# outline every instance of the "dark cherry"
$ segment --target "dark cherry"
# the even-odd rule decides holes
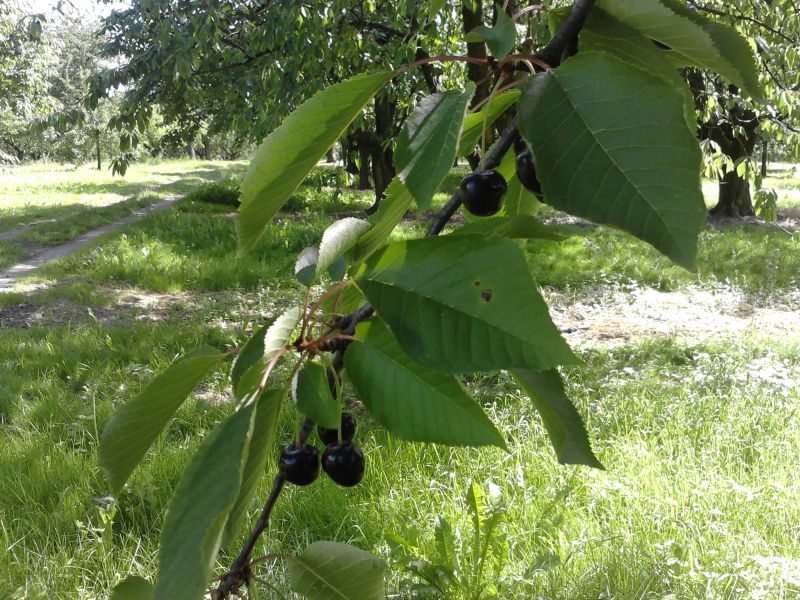
[[[320,469],[320,458],[317,448],[312,445],[306,444],[297,445],[293,443],[285,446],[279,458],[279,472],[285,480],[299,486],[309,485],[318,477]]]
[[[344,441],[340,444],[336,443],[328,445],[323,453],[322,460],[322,466],[327,475],[336,483],[342,486],[351,487],[359,483],[363,478],[365,467],[364,456],[360,448],[351,441]]]
[[[529,190],[539,197],[543,196],[541,185],[537,178],[535,161],[532,153],[530,149],[526,149],[517,155],[516,160],[516,174],[522,184]]]
[[[349,441],[353,439],[355,435],[357,427],[357,423],[355,418],[350,412],[343,412],[341,415],[341,433],[343,441]],[[331,429],[318,426],[317,431],[319,439],[327,446],[338,442],[338,434],[336,429]]]
[[[495,171],[486,171],[472,174],[462,179],[460,186],[461,195],[464,206],[473,214],[477,216],[490,216],[496,214],[500,209],[507,190],[507,185],[503,176]]]

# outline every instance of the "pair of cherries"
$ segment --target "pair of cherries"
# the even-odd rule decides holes
[[[341,442],[337,429],[330,429],[318,426],[317,431],[319,438],[326,446],[321,459],[317,448],[312,444],[301,444],[293,443],[285,446],[279,458],[279,472],[285,480],[300,486],[308,485],[317,479],[321,466],[330,479],[341,486],[350,487],[354,486],[362,480],[365,468],[364,452],[353,442],[357,426],[356,419],[351,413],[343,412],[341,416]]]

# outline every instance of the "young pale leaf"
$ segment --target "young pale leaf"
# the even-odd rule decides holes
[[[326,88],[301,105],[269,135],[256,151],[241,185],[241,205],[237,222],[240,250],[245,251],[253,248],[271,220],[311,170],[375,95],[393,76],[393,72],[379,72],[371,74],[360,75]]]
[[[336,400],[332,394],[329,386],[327,368],[321,364],[316,362],[307,362],[295,376],[292,382],[292,398],[300,412],[324,427],[332,429],[339,427],[339,414]]]
[[[468,42],[477,42],[484,41],[488,47],[493,56],[498,59],[504,58],[513,49],[516,39],[516,28],[514,23],[500,4],[494,6],[497,17],[494,27],[489,27],[482,25],[473,29],[466,35],[465,40]]]
[[[556,370],[537,372],[526,370],[513,370],[512,374],[532,400],[541,416],[560,464],[580,464],[601,469],[604,468],[593,453],[584,423],[575,407],[566,394],[562,379]]]
[[[229,514],[240,494],[243,467],[246,460],[256,403],[251,401],[225,420],[206,438],[185,470],[170,502],[161,532],[159,551],[159,575],[153,600],[201,600],[204,596]]]
[[[268,331],[275,320],[271,318],[267,323],[253,333],[248,341],[241,348],[238,353],[231,369],[231,381],[235,394],[242,377],[250,368],[257,364],[263,365],[263,360],[265,352],[265,339]],[[236,394],[241,397],[244,394]]]
[[[464,92],[454,90],[426,97],[417,106],[409,118],[398,140],[395,156],[395,164],[399,178],[413,195],[420,210],[426,210],[436,190],[453,165],[456,155],[467,105],[474,92],[474,85],[470,84]]]
[[[709,35],[723,62],[716,67],[711,65],[707,66],[743,89],[754,99],[760,101],[764,101],[763,90],[758,78],[758,67],[756,63],[752,48],[745,38],[732,28],[718,23],[713,22],[698,12],[675,0],[660,0],[678,14],[683,16],[700,26]]]
[[[546,203],[568,213],[623,229],[648,242],[680,265],[693,270],[697,252],[697,238],[705,220],[706,211],[700,184],[700,152],[696,139],[686,126],[682,93],[665,81],[604,52],[582,52],[556,69],[536,76],[520,102],[520,131],[533,150]]]
[[[303,315],[303,309],[300,307],[293,307],[288,309],[277,318],[268,329],[264,339],[264,358],[265,364],[273,358],[275,354],[285,347]]]
[[[315,245],[302,250],[297,259],[295,265],[295,277],[302,285],[311,286],[314,282],[317,272],[317,266],[319,254],[319,250]]]
[[[137,576],[129,576],[116,585],[111,591],[110,600],[150,600],[153,598],[154,590],[153,586],[146,580]]]
[[[223,536],[222,546],[226,546],[235,540],[247,516],[247,512],[252,502],[256,492],[258,482],[265,471],[270,452],[275,439],[277,426],[283,395],[283,389],[267,389],[260,396],[256,405],[252,433],[250,437],[247,458],[242,471],[242,480],[238,496],[226,524]]]
[[[548,311],[529,272],[525,256],[515,242],[504,238],[486,238],[476,235],[451,235],[395,243],[370,257],[356,275],[356,282],[367,298],[390,327],[400,345],[412,358],[430,368],[452,373],[495,370],[517,367],[543,371],[556,365],[576,362],[575,358],[551,321]]]
[[[288,561],[287,568],[292,590],[310,600],[385,600],[384,580],[385,565],[380,559],[365,551],[343,543],[321,541],[312,544],[298,556]]]
[[[493,445],[505,447],[502,436],[478,404],[452,375],[428,369],[413,360],[402,350],[386,325],[376,317],[359,325],[356,332],[357,341],[350,344],[345,354],[347,374],[369,412],[395,436],[408,440],[470,446]]]
[[[155,439],[168,423],[182,403],[196,386],[222,360],[222,354],[213,349],[203,348],[180,358],[162,373],[155,377],[139,395],[117,409],[104,428],[99,447],[99,464],[105,470],[114,494],[120,491]]]
[[[359,264],[377,249],[381,247],[410,207],[413,199],[412,195],[401,181],[395,177],[387,188],[384,199],[380,203],[371,228],[361,235],[352,251],[354,265]]]
[[[467,114],[465,118],[459,145],[458,156],[465,156],[472,153],[480,138],[484,128],[492,125],[496,119],[518,100],[521,94],[520,90],[511,90],[495,95],[489,100],[484,108],[477,112]]]
[[[550,227],[545,225],[531,215],[517,215],[509,217],[493,217],[476,221],[463,226],[455,231],[454,235],[477,234],[489,237],[494,236],[506,237],[514,239],[541,239],[553,241],[564,241],[567,237]]]
[[[319,249],[319,255],[317,263],[317,276],[334,265],[337,260],[344,257],[356,244],[361,236],[370,228],[370,224],[366,221],[360,219],[348,217],[337,221],[327,228],[323,234]],[[340,269],[332,275],[334,279],[340,279],[343,274]],[[341,273],[337,278],[336,273]]]

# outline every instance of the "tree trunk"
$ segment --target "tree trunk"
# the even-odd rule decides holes
[[[95,133],[95,141],[96,159],[97,169],[98,171],[102,170],[101,155],[100,133],[98,129]]]
[[[358,139],[359,169],[358,176],[358,190],[365,190],[370,189],[371,185],[370,178],[370,164],[371,144],[369,139],[369,135],[365,132],[360,132]]]
[[[393,153],[389,141],[393,138],[394,117],[395,105],[391,100],[389,93],[383,92],[375,100],[375,135],[372,140],[371,149],[372,171],[375,196],[375,202],[366,212],[371,215],[376,211],[384,195],[385,191],[395,174],[393,163]]]
[[[768,170],[768,143],[765,139],[763,142],[761,156],[761,177],[766,179]]]
[[[203,156],[204,160],[211,160],[212,154],[212,141],[210,136],[204,135],[202,139],[203,145]]]
[[[719,197],[717,205],[710,210],[710,214],[717,216],[731,217],[735,218],[754,215],[754,211],[748,182],[737,174],[736,169],[725,173],[722,179],[719,183]]]
[[[189,144],[187,148],[187,153],[189,157],[192,161],[196,159],[196,152],[193,144]]]

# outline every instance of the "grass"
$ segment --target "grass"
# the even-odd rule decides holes
[[[508,439],[510,451],[447,448],[392,439],[358,407],[358,441],[368,457],[368,474],[361,486],[348,491],[323,480],[307,489],[288,489],[255,553],[294,552],[318,538],[350,541],[390,559],[388,540],[391,533],[415,538],[418,555],[431,559],[436,553],[435,530],[440,516],[452,522],[463,537],[471,531],[464,497],[470,481],[496,485],[506,510],[499,536],[505,544],[500,570],[490,575],[503,599],[552,598],[790,598],[800,596],[800,490],[794,457],[799,456],[800,348],[798,341],[737,338],[692,345],[666,337],[614,348],[588,347],[579,352],[584,365],[564,372],[569,393],[583,415],[605,472],[558,465],[536,410],[503,372],[464,380]],[[229,208],[188,198],[164,213],[151,215],[69,259],[45,267],[32,281],[48,285],[41,292],[0,295],[0,548],[0,598],[106,598],[110,586],[130,572],[152,578],[157,565],[158,534],[169,496],[197,445],[230,410],[225,384],[227,364],[211,376],[185,405],[114,504],[96,462],[97,438],[114,407],[134,396],[143,384],[180,354],[204,343],[223,350],[245,341],[247,328],[302,298],[302,289],[291,277],[297,252],[317,241],[334,213],[358,211],[371,203],[370,193],[325,191],[312,186],[300,189],[252,254],[235,261],[235,231]],[[567,242],[528,245],[532,272],[543,285],[569,290],[582,299],[595,287],[652,286],[668,290],[723,284],[773,303],[798,297],[797,237],[766,227],[708,229],[703,235],[699,273],[692,275],[671,266],[647,246],[611,229],[572,227]],[[262,589],[262,598],[290,598],[281,563],[259,570],[278,590]],[[156,301],[165,293],[175,304],[146,309],[119,304],[125,294]],[[3,321],[32,309],[54,311],[24,328]],[[388,591],[412,598],[404,583],[410,575],[393,570]],[[420,234],[425,225],[407,222],[394,234],[396,238]],[[280,438],[286,442],[292,429],[291,408],[284,407]],[[270,472],[259,488],[262,499],[268,491]]]

